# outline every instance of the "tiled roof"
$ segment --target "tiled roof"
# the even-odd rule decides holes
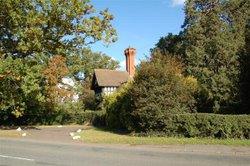
[[[126,71],[111,70],[105,69],[95,69],[94,72],[94,77],[95,77],[99,87],[114,86],[118,87],[122,85],[120,84],[127,82],[130,78],[129,73]]]

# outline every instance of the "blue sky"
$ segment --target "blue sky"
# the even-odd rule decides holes
[[[137,62],[145,58],[145,56],[149,56],[149,50],[156,44],[160,37],[165,36],[169,33],[177,34],[181,30],[181,26],[184,20],[184,13],[183,9],[185,0],[91,0],[91,2],[97,10],[101,10],[109,7],[109,12],[114,15],[115,19],[112,23],[116,29],[118,33],[118,41],[109,45],[109,47],[105,47],[101,41],[91,46],[91,49],[96,52],[101,52],[106,54],[121,62],[121,69],[124,70],[125,60],[124,51],[128,46],[136,48],[136,58]]]

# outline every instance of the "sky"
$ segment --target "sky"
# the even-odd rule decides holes
[[[150,56],[149,48],[153,48],[160,38],[165,36],[169,33],[178,34],[181,29],[184,19],[184,13],[183,9],[185,0],[91,0],[91,2],[97,10],[102,10],[109,7],[109,13],[114,14],[114,19],[112,22],[113,27],[117,30],[118,36],[118,41],[109,45],[108,47],[104,47],[104,43],[100,42],[91,45],[91,49],[96,52],[101,52],[107,55],[120,62],[121,70],[125,70],[125,59],[124,50],[129,47],[132,47],[136,49],[136,60],[137,64],[146,57]]]

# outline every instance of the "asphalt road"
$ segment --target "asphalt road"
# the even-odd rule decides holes
[[[250,166],[250,147],[241,147],[241,151],[230,147],[217,146],[213,147],[205,146],[166,146],[162,147],[150,146],[113,145],[107,145],[85,144],[77,142],[72,143],[40,142],[42,141],[8,138],[0,138],[0,166],[129,166],[204,166]]]

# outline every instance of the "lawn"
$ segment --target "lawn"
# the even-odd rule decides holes
[[[212,145],[227,145],[246,146],[250,146],[250,140],[230,139],[223,139],[201,138],[185,138],[163,137],[142,137],[132,136],[127,133],[118,132],[114,132],[103,129],[92,129],[88,130],[84,130],[81,132],[76,134],[82,137],[81,138],[80,141],[87,143],[95,143],[116,144],[122,144],[143,145],[166,145],[187,144],[193,144]]]

